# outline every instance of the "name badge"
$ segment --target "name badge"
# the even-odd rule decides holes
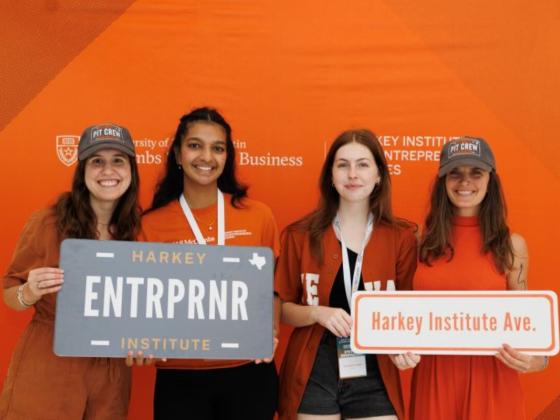
[[[337,350],[339,370],[339,375],[340,379],[356,378],[359,377],[367,376],[366,359],[365,355],[353,353],[351,349],[350,341],[350,337],[337,337]]]

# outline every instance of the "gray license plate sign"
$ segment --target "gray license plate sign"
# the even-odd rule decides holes
[[[273,314],[273,254],[269,248],[259,247],[188,245],[135,242],[66,239],[61,246],[60,266],[64,271],[64,284],[57,298],[54,350],[58,356],[76,356],[124,357],[130,351],[170,358],[222,359],[251,359],[268,357],[272,354]]]

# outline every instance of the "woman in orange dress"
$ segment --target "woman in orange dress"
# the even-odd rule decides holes
[[[439,169],[431,196],[431,207],[427,217],[419,249],[419,262],[413,283],[414,290],[527,290],[528,252],[524,239],[520,235],[511,233],[506,223],[506,206],[492,151],[486,142],[481,138],[464,137],[446,144],[442,150]],[[472,356],[424,355],[415,369],[412,384],[411,415],[412,419],[523,419],[525,410],[518,372],[529,372],[545,369],[547,357],[525,355],[505,344],[496,356]]]
[[[88,127],[81,136],[78,148],[78,163],[75,170],[71,191],[62,194],[53,206],[34,214],[27,223],[20,237],[11,262],[3,279],[4,301],[8,307],[17,311],[34,310],[32,319],[19,341],[12,357],[0,399],[0,419],[7,420],[109,419],[122,420],[127,419],[131,380],[130,370],[121,359],[98,357],[58,357],[53,352],[54,320],[57,294],[63,286],[64,272],[58,267],[60,244],[66,238],[109,240],[135,240],[140,228],[140,210],[137,203],[139,179],[132,137],[126,128],[111,124],[103,124]]]

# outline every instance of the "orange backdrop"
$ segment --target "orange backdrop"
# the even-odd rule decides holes
[[[57,156],[57,136],[79,135],[85,126],[107,120],[128,126],[137,141],[142,179],[142,203],[147,206],[179,116],[197,105],[217,106],[233,125],[242,179],[251,186],[250,195],[271,205],[281,228],[311,208],[317,199],[316,181],[326,145],[343,129],[366,126],[381,135],[392,167],[396,213],[420,223],[425,215],[429,186],[437,165],[437,152],[445,139],[463,134],[487,137],[495,150],[509,205],[510,225],[527,239],[531,256],[530,288],[559,290],[556,279],[554,238],[559,238],[559,177],[560,87],[560,6],[557,0],[494,2],[479,0],[466,2],[379,0],[277,2],[269,0],[97,0],[44,0],[32,2],[4,1],[1,6],[0,44],[0,192],[2,202],[0,267],[6,267],[22,226],[33,211],[50,204],[59,193],[69,188],[73,167]],[[560,362],[554,358],[545,372],[523,376],[528,416],[560,416],[559,382]],[[0,374],[3,379],[15,344],[30,314],[13,312],[2,306],[0,316],[3,338],[0,353]],[[152,369],[136,369],[130,419],[151,419]]]

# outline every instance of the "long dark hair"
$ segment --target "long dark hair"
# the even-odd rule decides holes
[[[90,203],[90,194],[85,182],[85,170],[87,160],[78,161],[73,179],[71,191],[62,194],[53,207],[55,212],[58,232],[61,238],[97,239],[99,235],[97,228],[97,219]],[[131,169],[131,184],[124,194],[119,199],[109,221],[109,232],[114,240],[135,240],[140,228],[140,221],[141,211],[138,204],[139,178],[138,170],[135,158],[128,156]]]
[[[338,209],[340,198],[338,193],[333,185],[332,170],[336,153],[342,146],[354,142],[361,144],[368,148],[371,152],[379,172],[380,181],[375,187],[370,195],[369,206],[377,224],[393,225],[397,222],[393,215],[391,201],[391,181],[388,167],[382,147],[374,133],[366,129],[343,131],[332,144],[324,161],[319,179],[320,199],[318,205],[315,210],[303,218],[290,225],[287,229],[301,229],[309,231],[311,254],[321,265],[323,261],[323,252],[322,239],[325,232],[329,227],[336,215]]]
[[[506,222],[507,216],[507,208],[499,176],[495,171],[490,171],[487,192],[480,206],[479,215],[479,221],[482,238],[482,250],[485,254],[491,251],[496,268],[503,273],[507,270],[512,268],[514,254],[509,229]],[[449,260],[453,259],[454,251],[452,240],[452,221],[454,214],[454,207],[448,197],[445,184],[446,176],[438,177],[437,175],[432,188],[430,209],[425,221],[425,226],[420,245],[419,254],[420,261],[428,265],[437,258],[447,255]]]
[[[183,191],[183,170],[178,165],[176,158],[175,153],[180,147],[190,125],[199,122],[210,123],[218,125],[224,129],[226,136],[226,162],[222,173],[218,179],[218,187],[221,191],[232,195],[231,202],[234,207],[241,207],[241,201],[247,194],[247,187],[239,183],[236,177],[235,149],[233,144],[231,127],[219,112],[213,108],[203,107],[192,110],[189,114],[182,115],[172,143],[168,153],[164,176],[158,184],[152,202],[151,207],[146,211],[149,212],[164,206],[170,202],[179,198]]]

